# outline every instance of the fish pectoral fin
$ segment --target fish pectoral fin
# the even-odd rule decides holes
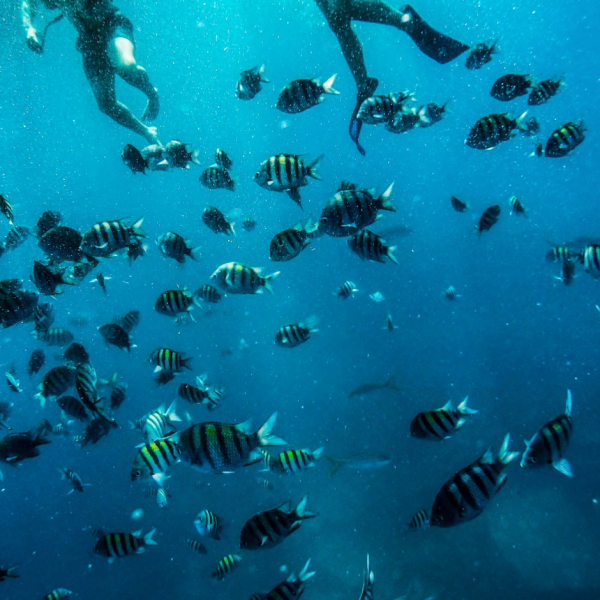
[[[261,541],[260,545],[262,546],[266,544],[268,540],[268,537],[266,535],[261,537]]]
[[[565,475],[569,477],[573,477],[573,473],[570,465],[568,461],[564,458],[559,460],[552,463],[552,465],[556,470]]]

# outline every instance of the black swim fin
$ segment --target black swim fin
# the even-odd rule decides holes
[[[379,84],[378,79],[369,77],[364,90],[357,97],[357,103],[353,111],[349,129],[350,136],[356,145],[359,152],[364,156],[366,155],[366,151],[363,146],[359,143],[359,138],[363,123],[356,117],[363,102],[374,94]]]
[[[423,20],[411,5],[405,5],[399,9],[403,16],[402,20],[405,24],[404,31],[410,36],[420,50],[425,54],[440,64],[445,64],[453,60],[470,48],[469,46],[433,29],[430,25]]]

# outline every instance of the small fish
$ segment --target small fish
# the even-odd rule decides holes
[[[353,297],[354,293],[359,291],[355,286],[355,284],[351,281],[345,281],[340,287],[334,294],[339,298],[346,299]]]
[[[284,326],[279,329],[275,337],[275,343],[281,347],[292,348],[299,346],[309,340],[312,334],[319,331],[316,327],[317,321],[315,317],[311,317],[304,323],[295,323]]]
[[[272,294],[273,292],[271,281],[280,275],[279,271],[263,277],[259,268],[253,268],[237,262],[231,262],[220,266],[211,276],[218,286],[225,291],[232,294],[261,294],[265,290]]]
[[[171,371],[161,370],[155,375],[154,380],[157,386],[161,386],[167,384],[175,378],[175,374]]]
[[[386,320],[386,326],[381,329],[386,330],[392,332],[396,329],[400,328],[398,326],[393,325],[393,320],[391,314],[388,313]]]
[[[519,199],[515,196],[511,196],[509,200],[509,204],[511,208],[511,214],[527,216],[527,212],[525,208]]]
[[[213,286],[209,284],[205,284],[194,293],[196,298],[200,299],[204,302],[208,303],[215,304],[219,303],[223,297],[221,293]]]
[[[348,240],[348,244],[351,250],[363,260],[367,260],[375,262],[384,263],[387,256],[394,264],[399,264],[393,253],[396,249],[396,246],[386,246],[385,241],[376,234],[367,229],[363,229]]]
[[[155,304],[155,311],[164,315],[174,317],[179,314],[191,311],[195,306],[199,305],[199,300],[185,288],[182,290],[170,290],[163,293],[159,296]]]
[[[477,44],[471,48],[471,52],[467,55],[466,62],[466,67],[471,70],[477,70],[492,60],[492,56],[498,52],[496,49],[497,42],[485,42]]]
[[[226,152],[222,148],[217,148],[215,152],[215,163],[220,166],[228,170],[232,168],[233,162]]]
[[[374,574],[370,567],[369,555],[367,553],[367,566],[366,570],[363,574],[363,585],[359,599],[360,600],[373,600],[374,596]]]
[[[96,282],[105,294],[107,294],[106,281],[111,279],[111,277],[105,277],[102,272],[98,271],[96,274],[96,278],[90,282],[92,282],[92,283]]]
[[[42,419],[39,425],[27,432],[15,433],[10,433],[0,440],[0,461],[15,466],[23,460],[35,458],[40,455],[39,446],[51,443],[51,440],[44,436],[45,434],[51,432],[52,428],[50,424],[46,419]],[[4,480],[0,471],[0,481]]]
[[[262,89],[261,83],[269,83],[269,81],[264,75],[265,65],[261,65],[248,70],[242,71],[236,85],[236,96],[241,100],[252,100]]]
[[[221,581],[236,568],[239,562],[243,559],[238,555],[229,554],[221,559],[210,576]]]
[[[509,140],[514,136],[513,131],[517,129],[522,131],[526,126],[524,125],[527,113],[523,113],[520,117],[514,119],[507,113],[491,114],[480,119],[472,128],[465,142],[465,144],[474,149],[487,150],[494,148],[501,143]]]
[[[212,388],[202,389],[203,387],[201,378],[197,378],[200,382],[200,387],[196,387],[188,384],[181,384],[178,389],[178,395],[183,399],[192,404],[202,404],[210,411],[216,410],[220,403],[225,390]]]
[[[454,410],[450,401],[440,409],[419,413],[412,421],[410,427],[411,436],[421,439],[433,440],[440,441],[438,440],[448,439],[466,423],[466,417],[477,413],[478,411],[468,408],[467,404],[468,396],[459,404],[459,406]]]
[[[268,594],[254,594],[249,600],[299,600],[304,592],[306,581],[315,575],[315,572],[307,572],[311,561],[309,559],[297,577],[294,572],[284,581],[275,586]]]
[[[140,311],[136,310],[133,310],[128,312],[122,317],[114,319],[114,322],[121,326],[127,333],[131,333],[132,330],[139,325],[141,316]]]
[[[540,131],[541,127],[539,122],[536,117],[533,116],[528,118],[524,121],[521,124],[520,130],[522,134],[528,137],[532,137]]]
[[[420,117],[415,108],[404,108],[396,114],[392,120],[385,124],[385,129],[388,131],[395,134],[399,134],[406,133],[420,127],[421,123]]]
[[[361,471],[364,470],[371,470],[381,468],[390,464],[391,459],[387,456],[368,451],[367,451],[345,458],[336,458],[325,455],[322,456],[330,463],[331,467],[329,477],[333,477],[342,467],[346,467]]]
[[[570,122],[560,127],[552,133],[546,144],[544,155],[547,157],[564,157],[570,153],[586,139],[584,133],[586,130],[583,120],[578,122]]]
[[[384,296],[381,292],[378,291],[371,294],[369,296],[370,299],[377,304],[385,301],[385,297]]]
[[[13,225],[13,219],[14,215],[12,206],[9,202],[4,196],[0,194],[0,212],[7,218],[10,225]]]
[[[138,172],[144,174],[147,169],[149,169],[148,163],[140,151],[134,146],[128,143],[123,149],[121,156],[124,163],[132,172],[134,174]]]
[[[273,547],[277,545],[299,528],[305,519],[317,517],[318,513],[306,509],[308,497],[306,494],[293,510],[289,501],[273,509],[257,513],[243,525],[240,536],[240,545],[241,549],[253,550]]]
[[[176,168],[189,169],[189,163],[192,162],[199,165],[198,157],[200,155],[198,150],[189,151],[187,147],[189,145],[177,140],[171,140],[165,147],[165,154],[167,163],[170,168]]]
[[[164,475],[169,467],[180,461],[180,451],[175,440],[172,435],[171,437],[158,440],[140,448],[135,458],[131,472],[131,481],[136,481],[142,478],[147,478],[151,477],[160,484],[164,479]]]
[[[21,389],[19,380],[16,379],[14,372],[10,371],[5,372],[5,377],[8,385],[11,390],[16,393],[22,393],[23,390]]]
[[[222,233],[226,235],[235,237],[234,223],[228,221],[226,216],[218,209],[214,206],[210,206],[203,211],[202,220],[207,227],[217,234]]]
[[[68,590],[64,588],[57,588],[45,596],[42,600],[63,600],[68,597],[72,595],[72,591]]]
[[[133,533],[110,533],[99,538],[93,549],[94,553],[108,558],[110,563],[114,562],[115,558],[120,558],[129,555],[145,553],[145,547],[151,545],[157,545],[157,542],[152,539],[156,529],[152,529],[149,533],[143,536],[141,531],[137,531]]]
[[[79,399],[72,396],[62,396],[56,399],[57,405],[63,410],[66,415],[70,416],[79,421],[86,422],[90,420],[87,410],[83,403]]]
[[[168,497],[169,495],[167,491],[164,487],[158,487],[156,494],[156,499],[158,508],[163,508],[167,507],[168,503]]]
[[[89,484],[84,484],[78,474],[72,470],[65,467],[61,467],[57,469],[62,475],[61,479],[64,480],[66,479],[70,481],[73,487],[68,495],[74,491],[83,492],[84,490],[84,485],[91,485]]]
[[[250,232],[254,230],[256,228],[257,224],[256,220],[253,219],[249,217],[246,217],[242,222],[242,227],[246,232]]]
[[[451,196],[451,202],[453,209],[457,212],[461,212],[459,213],[466,212],[468,209],[468,205],[457,198],[453,196]]]
[[[225,189],[234,192],[235,190],[235,179],[233,179],[227,170],[221,166],[214,164],[204,170],[200,176],[199,182],[209,189],[213,190],[220,189]]]
[[[382,383],[373,383],[363,384],[352,390],[348,396],[348,398],[352,398],[376,391],[387,389],[393,391],[400,392],[401,388],[398,387],[396,383],[396,375],[392,374],[386,381]]]
[[[572,284],[574,280],[575,276],[575,265],[574,261],[570,260],[564,260],[561,266],[561,273],[560,277],[555,278],[559,280],[565,285],[568,286]]]
[[[56,261],[80,261],[85,259],[82,251],[81,246],[85,238],[79,231],[65,226],[54,226],[44,233],[39,239],[38,246],[44,253],[49,258]],[[67,282],[66,276],[64,281]]]
[[[17,572],[18,567],[16,566],[8,567],[0,564],[0,582],[4,581],[8,578],[17,578],[20,576]]]
[[[376,125],[382,123],[388,123],[393,120],[395,116],[405,108],[405,104],[414,98],[414,94],[405,90],[404,92],[385,94],[387,95],[376,95],[365,99],[360,106],[356,118],[366,124]],[[347,189],[357,189],[355,188],[344,188]]]
[[[316,170],[323,156],[323,154],[307,165],[301,156],[290,154],[279,154],[271,157],[263,162],[254,176],[254,181],[261,187],[270,191],[279,192],[285,191],[298,206],[302,208],[299,188],[308,185],[307,176],[320,181],[321,177]]]
[[[532,86],[532,78],[528,75],[512,74],[508,74],[499,78],[494,84],[490,93],[493,98],[502,101],[510,101],[520,96],[526,95]]]
[[[286,474],[292,474],[314,467],[316,462],[322,455],[324,448],[322,447],[312,452],[308,449],[294,450],[289,450],[282,452],[271,461],[269,470],[279,471]]]
[[[57,366],[47,372],[38,387],[41,391],[33,397],[40,400],[42,409],[47,399],[51,399],[56,398],[61,395],[75,384],[76,373],[74,367],[62,366]]]
[[[416,531],[417,530],[421,530],[429,528],[430,513],[427,509],[422,509],[415,514],[407,524],[406,527],[410,530]]]
[[[33,317],[35,330],[40,331],[46,331],[51,327],[55,319],[55,308],[49,303],[38,304],[34,311]]]
[[[570,477],[574,476],[568,461],[564,458],[564,454],[571,440],[573,428],[572,409],[572,398],[570,390],[567,390],[567,397],[565,411],[559,416],[545,424],[535,435],[531,440],[525,442],[526,448],[521,461],[521,467],[539,467],[551,464],[559,472]]]
[[[546,255],[546,260],[554,262],[564,262],[575,259],[578,256],[576,252],[571,249],[567,247],[561,246],[556,246],[551,248]]]
[[[157,409],[152,411],[140,419],[136,424],[132,424],[132,428],[136,428],[142,431],[146,445],[152,444],[153,442],[157,442],[171,434],[175,431],[173,424],[181,421],[180,417],[176,414],[176,401],[173,401],[166,411],[163,404]]]
[[[458,296],[454,287],[453,286],[449,286],[444,292],[443,294],[446,299],[452,301],[454,301]]]
[[[199,534],[199,535],[217,540],[219,540],[222,529],[222,522],[220,518],[212,512],[210,510],[204,509],[197,514],[194,520],[194,524]]]
[[[90,363],[90,358],[89,354],[83,345],[77,342],[74,342],[68,346],[63,353],[64,359],[71,365],[75,367],[82,363]]]
[[[4,243],[4,249],[7,251],[14,250],[22,245],[31,235],[30,231],[27,227],[21,226],[14,226],[13,226],[6,235]]]
[[[200,541],[188,538],[186,543],[193,551],[204,555],[208,552],[206,548]]]
[[[561,79],[548,79],[540,82],[534,86],[528,98],[528,104],[535,106],[543,104],[549,101],[554,96],[555,96],[564,85],[564,81]]]
[[[319,223],[314,223],[311,216],[304,224],[300,223],[275,235],[270,244],[270,259],[276,262],[283,262],[291,260],[300,254],[313,240],[319,228]]]
[[[503,472],[510,463],[519,456],[519,452],[508,452],[510,437],[507,433],[498,455],[494,458],[490,447],[483,456],[471,464],[455,473],[442,487],[436,497],[431,510],[430,526],[445,528],[452,527],[472,520],[479,516],[507,481],[507,475]]]
[[[132,347],[136,347],[131,342],[129,333],[121,326],[115,323],[111,323],[98,327],[99,332],[107,343],[116,347],[128,353],[129,353]]]
[[[148,361],[156,366],[155,373],[162,369],[178,373],[182,372],[185,369],[191,369],[191,362],[193,357],[188,357],[186,358],[184,353],[180,353],[167,348],[159,348],[150,354]]]
[[[303,79],[295,80],[285,86],[280,93],[276,106],[277,109],[283,112],[291,114],[297,114],[316,106],[324,101],[326,94],[336,95],[340,93],[332,88],[337,75],[334,75],[322,83],[320,79]]]
[[[26,290],[18,289],[6,294],[0,295],[0,322],[3,328],[8,328],[18,323],[29,319],[33,314],[39,298],[38,293]]]
[[[595,279],[600,278],[600,245],[592,244],[593,245],[586,246],[583,251],[583,260],[585,271],[591,275]]]
[[[42,341],[48,345],[53,346],[60,346],[60,347],[69,345],[74,339],[74,335],[69,331],[61,327],[51,327],[47,329],[35,329],[32,333],[37,340]]]
[[[63,293],[62,285],[64,282],[61,269],[49,264],[45,264],[39,261],[34,261],[31,279],[41,295],[58,295]]]
[[[448,112],[447,108],[447,103],[442,105],[441,106],[435,103],[429,103],[417,109],[417,114],[419,118],[419,127],[426,128],[431,126],[441,121]]]
[[[127,219],[100,222],[93,225],[91,229],[83,235],[83,240],[81,246],[81,250],[87,254],[96,257],[108,257],[114,255],[120,251],[126,250],[130,244],[147,236],[141,228],[144,220],[142,217],[132,225],[126,224]]]
[[[501,208],[497,204],[486,209],[480,218],[478,223],[477,228],[479,235],[486,231],[489,231],[497,222],[501,212]]]
[[[109,403],[112,410],[116,410],[122,405],[125,400],[127,396],[127,391],[128,387],[126,383],[119,383],[113,389],[109,398]]]

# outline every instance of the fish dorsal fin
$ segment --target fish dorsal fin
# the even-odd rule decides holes
[[[140,538],[142,534],[142,530],[138,530],[134,532],[133,531],[132,535],[137,538]]]
[[[441,410],[445,410],[451,412],[453,409],[451,400],[449,400],[441,409]]]
[[[292,501],[288,500],[276,508],[275,510],[288,514],[292,512],[291,502]]]
[[[572,398],[571,391],[567,389],[567,397],[565,411],[565,415],[570,417],[572,412]]]
[[[481,458],[481,463],[486,464],[493,464],[494,461],[491,446],[490,449],[489,447]]]
[[[246,421],[239,423],[234,426],[236,430],[246,434],[251,434],[252,432],[252,424],[253,420],[251,419],[247,419]]]
[[[573,477],[573,473],[569,462],[563,458],[559,460],[552,463],[552,465],[556,470],[565,475],[569,477]]]

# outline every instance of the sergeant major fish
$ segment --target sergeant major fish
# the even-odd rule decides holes
[[[222,529],[222,522],[220,518],[212,512],[210,510],[204,509],[197,514],[194,520],[194,524],[198,532],[202,536],[209,537],[216,540],[219,540]]]
[[[275,337],[275,342],[278,346],[288,348],[294,348],[304,343],[309,340],[312,334],[319,331],[316,327],[317,321],[315,317],[311,317],[303,323],[297,323],[286,325],[280,328]]]
[[[509,140],[516,135],[512,132],[517,129],[522,131],[526,129],[525,121],[527,113],[524,113],[514,120],[508,113],[502,113],[500,114],[491,114],[480,119],[472,128],[465,142],[465,144],[475,149],[488,150],[493,148],[501,143]]]
[[[204,210],[202,217],[203,223],[216,234],[222,233],[228,236],[235,236],[234,224],[233,222],[229,222],[227,218],[220,210],[213,206],[210,206]]]
[[[96,257],[108,257],[113,255],[117,252],[125,249],[133,242],[141,238],[145,238],[146,235],[141,228],[143,223],[143,217],[130,226],[125,223],[126,219],[100,222],[92,226],[91,230],[84,234],[81,247],[82,251]]]
[[[334,75],[321,84],[321,79],[303,79],[295,80],[285,86],[280,93],[276,106],[277,109],[285,113],[296,114],[307,110],[323,102],[326,94],[334,95],[339,94],[333,87],[336,75]]]
[[[108,558],[109,563],[113,563],[116,558],[121,558],[129,555],[145,553],[145,547],[151,545],[157,545],[157,542],[152,539],[156,529],[152,529],[150,532],[143,536],[141,530],[133,533],[112,533],[100,536],[93,549],[94,553]]]
[[[200,176],[199,182],[209,189],[213,190],[218,189],[225,189],[234,192],[235,190],[235,180],[224,167],[217,164],[214,164],[204,170]]]
[[[536,106],[546,103],[554,96],[555,96],[564,85],[564,81],[561,79],[548,79],[540,82],[534,86],[528,98],[528,104]]]
[[[477,70],[492,60],[492,56],[498,52],[496,49],[497,42],[485,42],[477,44],[471,48],[471,52],[467,55],[466,62],[466,67],[471,70]]]
[[[480,218],[478,223],[477,228],[479,235],[486,231],[489,231],[497,222],[501,212],[501,208],[497,204],[486,209]]]
[[[167,232],[156,238],[156,244],[164,257],[173,259],[184,265],[186,256],[196,261],[200,258],[200,246],[194,246],[192,240],[187,240],[182,236],[174,232]]]
[[[264,76],[265,65],[261,65],[241,72],[240,76],[236,84],[236,96],[241,100],[252,100],[262,89],[261,83],[269,83],[269,80]]]
[[[496,99],[502,101],[510,101],[520,96],[526,95],[528,91],[532,86],[532,78],[528,75],[512,74],[508,74],[499,78],[493,85],[491,92],[491,96]]]
[[[393,253],[396,249],[396,246],[387,246],[384,240],[374,233],[367,229],[363,229],[354,235],[348,240],[348,244],[351,250],[363,260],[367,260],[375,262],[384,263],[387,256],[394,264],[399,264]]]
[[[289,261],[297,256],[309,245],[316,235],[319,228],[319,223],[314,223],[310,217],[304,224],[300,223],[275,235],[271,242],[270,249],[270,259],[277,262]]]
[[[242,559],[239,555],[229,554],[222,558],[217,564],[210,576],[216,579],[222,580],[236,568],[239,563]]]
[[[477,413],[477,411],[467,407],[468,395],[459,405],[456,409],[453,409],[451,400],[440,409],[420,413],[415,417],[411,423],[410,428],[411,435],[416,438],[432,440],[439,440],[448,439],[466,423],[466,417]]]
[[[231,262],[220,266],[211,276],[218,286],[225,291],[232,294],[261,294],[265,290],[272,294],[273,291],[270,281],[279,276],[281,272],[276,272],[262,277],[260,268],[253,268],[237,262]]]
[[[584,133],[586,130],[583,120],[578,122],[569,122],[563,125],[554,131],[549,138],[545,146],[544,155],[547,157],[562,157],[566,156],[570,153],[586,139]]]

